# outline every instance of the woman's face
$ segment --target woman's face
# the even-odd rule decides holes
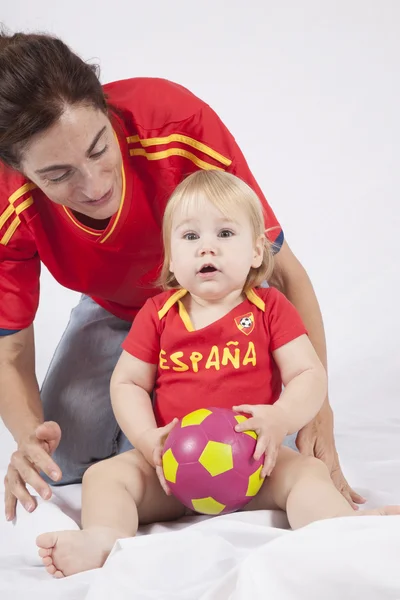
[[[121,166],[122,158],[119,145],[110,122],[106,114],[90,106],[76,105],[67,107],[58,122],[42,134],[38,134],[23,150],[21,165],[21,172],[42,190],[50,200],[94,219],[107,219],[117,212],[121,200],[122,184]]]

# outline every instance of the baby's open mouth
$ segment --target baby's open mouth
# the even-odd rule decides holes
[[[200,273],[209,273],[217,271],[217,270],[214,266],[210,265],[206,265],[201,268]]]

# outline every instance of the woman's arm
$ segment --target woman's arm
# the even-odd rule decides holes
[[[270,285],[280,290],[292,303],[297,309],[304,323],[309,335],[310,340],[316,351],[323,365],[327,370],[327,352],[323,321],[318,301],[309,276],[286,242],[285,241],[275,258],[275,266]],[[296,440],[296,444],[300,452],[305,455],[313,455],[322,460],[328,467],[335,485],[354,508],[356,508],[354,502],[361,503],[366,501],[350,487],[342,472],[335,444],[334,433],[334,417],[327,392],[323,405],[313,420],[300,429]]]
[[[42,498],[47,499],[51,496],[50,487],[39,474],[41,470],[55,481],[61,478],[61,471],[51,457],[60,440],[61,432],[59,426],[52,422],[43,423],[43,412],[35,370],[35,354],[33,325],[11,335],[0,337],[0,416],[16,441],[17,449],[12,455],[5,479],[5,508],[7,520],[12,520],[15,516],[16,504],[18,500],[30,512],[36,508],[36,501],[26,488],[26,483],[34,488]]]

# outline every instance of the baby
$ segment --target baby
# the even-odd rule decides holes
[[[164,292],[148,300],[137,316],[123,345],[123,351],[111,380],[111,400],[117,421],[135,449],[96,464],[85,472],[82,493],[82,530],[47,533],[38,536],[39,553],[48,572],[58,578],[102,566],[117,539],[135,536],[139,525],[178,519],[186,514],[186,509],[169,491],[161,466],[162,444],[178,419],[196,409],[211,406],[227,407],[249,414],[249,419],[237,425],[237,431],[254,430],[258,436],[254,458],[266,455],[262,473],[265,482],[244,510],[279,509],[285,510],[293,530],[320,519],[371,514],[400,514],[400,507],[389,507],[368,511],[355,511],[335,487],[325,464],[314,457],[306,457],[282,445],[286,436],[296,432],[313,419],[320,410],[327,392],[327,376],[294,306],[277,289],[258,287],[271,276],[273,265],[272,248],[265,236],[261,204],[253,191],[235,176],[219,171],[199,171],[188,177],[177,187],[166,208],[163,226],[165,257],[160,279]],[[232,407],[232,398],[240,398],[242,404]]]

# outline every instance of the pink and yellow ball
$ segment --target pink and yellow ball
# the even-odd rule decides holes
[[[187,507],[199,513],[214,515],[227,513],[242,509],[258,492],[263,482],[261,473],[264,457],[256,461],[253,457],[257,437],[254,431],[235,432],[235,426],[240,422],[246,420],[245,416],[224,408],[197,409],[181,419],[168,436],[163,451],[163,467],[164,475],[173,494]]]

